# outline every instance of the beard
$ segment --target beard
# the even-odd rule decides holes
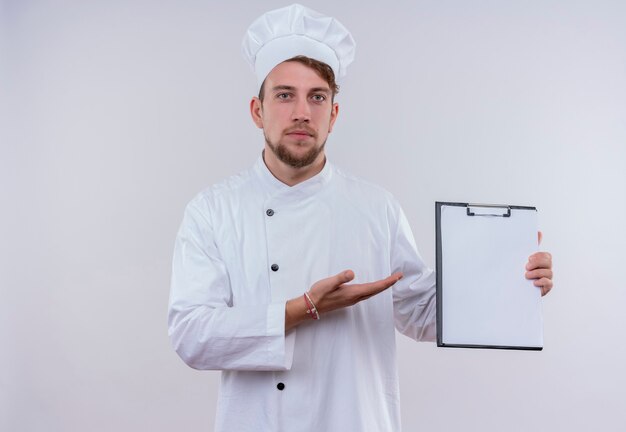
[[[325,148],[326,140],[319,146],[314,146],[303,155],[299,156],[290,151],[289,150],[286,145],[279,141],[276,143],[271,143],[266,134],[265,139],[266,143],[273,153],[280,161],[293,168],[302,168],[311,165]]]

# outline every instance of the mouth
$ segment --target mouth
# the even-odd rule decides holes
[[[300,138],[313,137],[314,135],[313,133],[303,129],[296,129],[294,130],[288,131],[286,134],[295,138]]]
[[[304,138],[311,137],[311,135],[306,133],[290,133],[287,135],[296,138]]]

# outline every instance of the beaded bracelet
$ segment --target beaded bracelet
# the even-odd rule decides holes
[[[315,305],[306,291],[304,294],[304,299],[307,306],[307,310],[306,313],[311,315],[312,319],[319,320],[320,316],[318,311]]]

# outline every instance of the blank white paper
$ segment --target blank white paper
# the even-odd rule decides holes
[[[518,347],[543,347],[543,331],[540,289],[534,286],[531,280],[525,278],[525,266],[530,255],[537,251],[537,210],[511,209],[511,217],[467,216],[467,207],[442,205],[440,226],[441,232],[442,310],[442,343],[449,344]]]

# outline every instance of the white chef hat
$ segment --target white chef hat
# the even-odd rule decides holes
[[[266,77],[276,65],[298,55],[303,55],[328,64],[332,69],[338,82],[346,73],[346,68],[354,60],[355,42],[348,30],[338,20],[323,15],[299,4],[293,5],[267,12],[253,22],[248,29],[243,39],[242,48],[244,56],[255,72],[259,90]]]

